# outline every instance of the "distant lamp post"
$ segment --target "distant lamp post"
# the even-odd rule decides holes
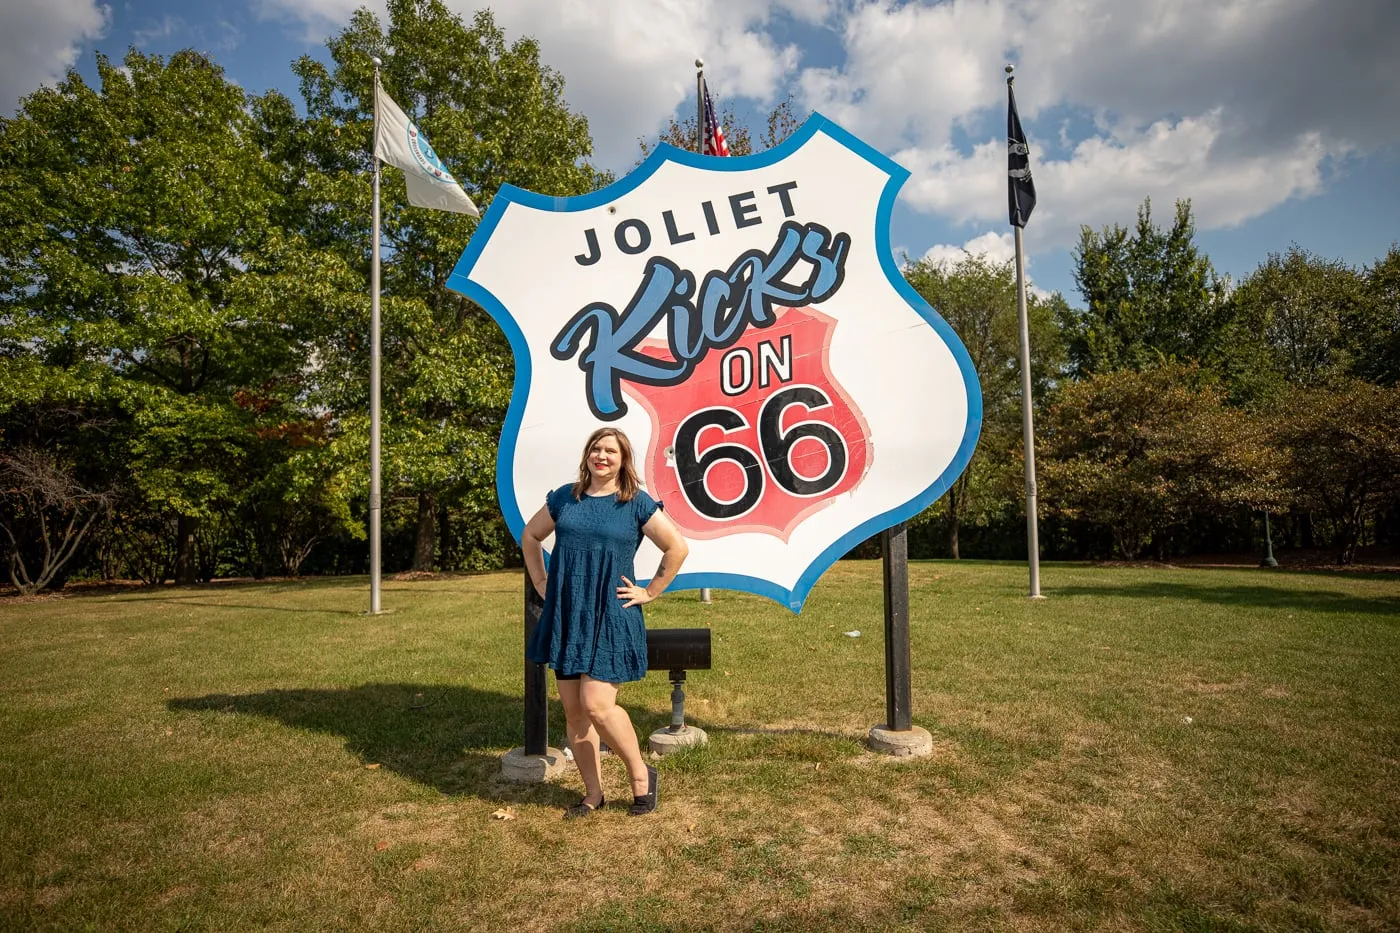
[[[1264,514],[1265,520],[1266,542],[1266,553],[1259,566],[1272,568],[1278,566],[1278,562],[1273,556],[1271,532],[1269,513],[1266,511]]]

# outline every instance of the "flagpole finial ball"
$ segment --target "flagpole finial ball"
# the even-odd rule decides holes
[[[1014,72],[1015,68],[1014,64],[1007,64],[1004,69],[1006,74],[1010,75]]]
[[[700,58],[695,59],[695,67],[699,68],[703,68],[705,62]]]
[[[371,61],[377,69],[379,67],[382,65],[382,60],[377,57],[372,57]]]

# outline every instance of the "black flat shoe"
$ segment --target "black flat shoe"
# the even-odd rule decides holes
[[[648,779],[648,793],[644,795],[634,795],[634,802],[628,809],[629,815],[636,816],[649,814],[656,809],[658,801],[658,771],[654,768],[647,765]]]
[[[564,819],[569,820],[585,818],[591,815],[605,806],[605,798],[600,798],[600,804],[596,807],[592,806],[582,801],[575,805],[568,808],[565,812]]]

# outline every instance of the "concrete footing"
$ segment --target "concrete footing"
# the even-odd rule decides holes
[[[708,737],[704,730],[697,727],[687,725],[678,731],[673,732],[665,728],[657,730],[650,735],[648,744],[650,752],[663,756],[670,754],[685,748],[705,745],[708,741]]]
[[[916,726],[906,731],[898,731],[887,729],[884,723],[871,728],[869,734],[869,745],[873,751],[898,757],[915,757],[930,755],[933,749],[932,735],[926,730]]]
[[[523,747],[516,747],[507,752],[502,761],[501,775],[503,779],[516,783],[540,783],[561,775],[568,767],[562,751],[549,746],[544,755],[526,755]]]

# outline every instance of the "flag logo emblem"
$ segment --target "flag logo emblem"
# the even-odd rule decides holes
[[[408,128],[408,140],[410,152],[422,171],[433,179],[446,184],[456,184],[455,180],[427,140],[419,131],[415,124],[409,123]]]

